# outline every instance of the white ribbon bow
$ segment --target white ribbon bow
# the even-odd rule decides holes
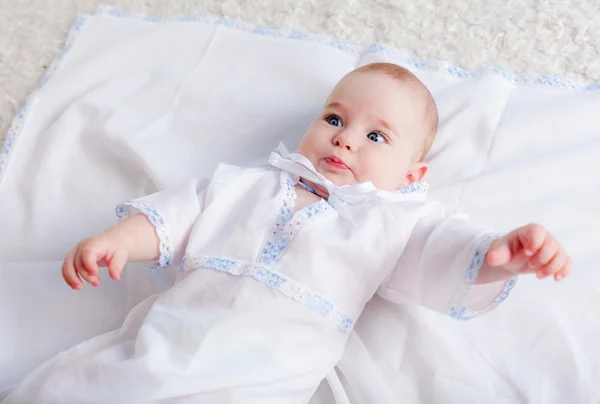
[[[290,153],[284,145],[280,143],[276,150],[272,152],[269,160],[269,164],[275,167],[305,179],[326,189],[329,194],[328,202],[336,209],[341,216],[351,219],[347,205],[357,205],[367,203],[377,198],[382,198],[395,201],[402,199],[406,200],[408,195],[415,192],[420,194],[424,197],[428,188],[427,183],[414,183],[395,192],[385,191],[378,190],[371,181],[352,185],[337,186],[318,172],[310,161],[302,155],[297,153]]]

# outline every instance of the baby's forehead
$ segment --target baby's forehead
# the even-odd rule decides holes
[[[330,96],[346,93],[353,90],[358,91],[365,91],[366,89],[373,88],[381,94],[391,97],[396,97],[399,99],[410,99],[416,102],[425,102],[422,89],[425,87],[415,76],[411,75],[406,77],[400,76],[392,76],[384,72],[367,70],[363,71],[359,70],[354,70],[342,78],[334,88]]]
[[[412,113],[421,113],[426,106],[427,100],[417,83],[412,80],[397,76],[393,77],[383,72],[366,70],[368,71],[355,70],[343,77],[334,88],[326,101],[325,105],[352,107],[357,105],[372,106],[365,101],[372,101],[374,105],[386,106],[377,111],[381,114],[403,115],[402,112],[408,107]]]

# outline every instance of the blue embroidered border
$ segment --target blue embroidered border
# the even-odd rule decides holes
[[[120,220],[124,220],[129,217],[127,207],[131,207],[137,209],[146,216],[155,229],[160,241],[159,247],[160,253],[159,259],[153,264],[152,269],[165,268],[169,267],[171,263],[172,253],[172,245],[162,216],[154,207],[133,201],[128,201],[116,207],[116,215]]]
[[[36,88],[28,97],[16,114],[7,133],[4,144],[0,150],[0,181],[2,180],[3,170],[8,160],[9,154],[17,137],[21,130],[26,118],[28,112],[35,101],[37,95],[40,90],[54,74],[59,68],[66,54],[70,50],[87,18],[87,15],[81,15],[76,20],[72,26],[68,34],[67,39],[63,48],[48,67],[42,80],[36,87]]]
[[[111,15],[116,17],[136,19],[151,22],[161,23],[173,21],[181,21],[200,22],[221,25],[251,33],[268,36],[321,43],[348,53],[364,55],[372,53],[379,53],[402,58],[404,64],[417,69],[441,71],[458,78],[468,78],[477,77],[483,74],[496,74],[512,82],[519,83],[527,83],[591,91],[600,91],[600,83],[585,83],[547,74],[520,75],[512,72],[503,67],[495,66],[480,70],[467,70],[446,61],[421,59],[406,52],[385,44],[375,43],[364,49],[360,46],[341,39],[296,30],[278,29],[250,23],[230,18],[211,15],[195,14],[172,19],[144,15],[125,11],[111,6],[102,5],[97,8],[97,14]]]
[[[299,282],[282,274],[274,269],[259,263],[220,257],[208,256],[207,257],[191,258],[185,257],[180,268],[181,271],[201,268],[206,268],[215,270],[237,276],[251,276],[254,280],[280,292],[287,297],[304,305],[322,316],[331,318],[337,324],[341,331],[348,332],[352,330],[354,322],[353,319],[338,309],[330,302],[319,294],[313,291]]]
[[[465,272],[464,283],[462,288],[458,295],[454,298],[454,302],[449,311],[450,316],[458,320],[467,320],[485,313],[491,310],[507,298],[510,292],[515,286],[517,278],[512,278],[506,281],[501,292],[483,309],[474,311],[467,309],[464,305],[464,301],[476,281],[479,271],[484,264],[485,256],[491,244],[498,236],[498,234],[491,234],[482,238],[475,249],[468,266]]]
[[[293,177],[288,173],[282,170],[281,175],[281,187],[284,191],[283,198],[279,212],[274,224],[268,235],[258,259],[261,264],[270,265],[277,263],[290,244],[298,230],[309,220],[329,210],[330,206],[324,199],[306,206],[294,214],[295,200],[297,196],[295,189],[295,184],[299,182],[297,177]]]
[[[170,21],[210,23],[261,35],[320,43],[347,53],[366,55],[372,53],[388,54],[402,59],[403,63],[411,67],[418,69],[438,70],[458,78],[468,78],[477,77],[483,74],[495,74],[515,83],[526,83],[587,91],[600,91],[600,83],[583,83],[565,78],[545,74],[523,75],[515,74],[504,68],[496,66],[481,70],[467,70],[448,62],[435,60],[424,60],[392,47],[388,45],[376,43],[361,52],[361,47],[341,39],[295,30],[277,29],[236,20],[231,18],[208,15],[188,15],[173,19],[169,19],[132,13],[113,7],[101,4],[96,10],[96,14],[125,18],[137,19],[153,23],[162,23]],[[46,72],[45,76],[17,113],[12,123],[0,152],[0,181],[10,152],[26,118],[27,113],[34,101],[38,91],[45,85],[59,67],[63,59],[72,46],[80,30],[89,16],[81,14],[76,20],[71,29],[64,47],[59,53]]]

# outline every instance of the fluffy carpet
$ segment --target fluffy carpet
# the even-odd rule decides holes
[[[500,65],[518,73],[545,73],[564,76],[584,81],[600,81],[600,3],[596,0],[436,0],[176,0],[106,0],[102,2],[127,10],[167,17],[184,15],[191,12],[201,12],[222,15],[275,27],[287,27],[334,36],[362,45],[376,41],[390,44],[424,58],[444,59],[469,69],[492,65]],[[0,5],[0,143],[6,134],[12,118],[27,96],[41,80],[45,68],[61,49],[70,26],[78,14],[93,11],[99,2],[95,0],[1,0]]]

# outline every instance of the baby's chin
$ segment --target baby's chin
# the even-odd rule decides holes
[[[369,182],[374,185],[378,189],[384,191],[388,191],[393,192],[397,191],[402,188],[401,184],[392,183],[388,184],[382,184],[374,180],[368,179],[359,179],[355,178],[353,174],[343,174],[332,172],[324,172],[321,170],[316,170],[335,185],[340,187],[345,186],[349,186],[353,185],[362,184]]]
[[[359,183],[353,176],[351,173],[346,174],[342,174],[331,172],[325,172],[321,170],[316,170],[323,176],[337,186],[353,185]]]

